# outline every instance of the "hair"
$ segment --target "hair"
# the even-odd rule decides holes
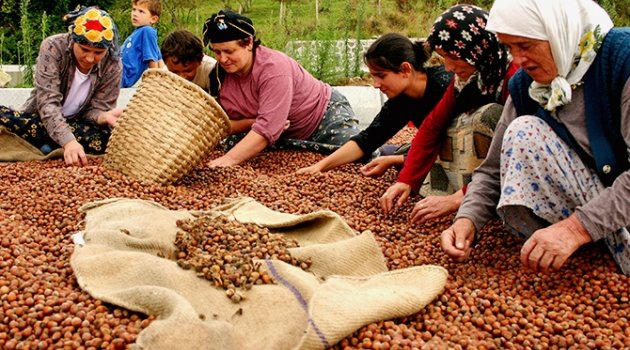
[[[203,58],[203,45],[201,39],[191,32],[187,30],[177,30],[168,34],[161,46],[161,52],[164,59],[171,57],[181,64],[185,64],[191,62],[201,62]]]
[[[253,41],[253,50],[254,50],[259,46],[261,45],[261,40],[257,38],[255,37],[257,36],[254,36],[243,39],[239,39],[238,41],[238,45],[242,47],[248,46],[247,45],[251,42],[249,41]]]
[[[430,53],[425,47],[424,42],[419,41],[413,42],[405,36],[395,33],[387,33],[382,36],[372,43],[364,55],[364,61],[366,65],[391,71],[396,73],[400,72],[402,63],[407,62],[411,64],[416,71],[425,71],[424,65],[430,57]]]
[[[146,4],[148,9],[151,14],[152,15],[160,17],[161,15],[162,7],[161,0],[132,0],[132,4],[137,6],[138,5]]]

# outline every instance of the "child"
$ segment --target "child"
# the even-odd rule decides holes
[[[178,30],[170,33],[164,40],[161,47],[161,51],[164,62],[168,70],[194,83],[207,91],[209,90],[209,74],[217,61],[203,53],[203,45],[201,39],[188,30]]]
[[[123,67],[122,88],[132,87],[140,78],[143,72],[148,68],[160,68],[164,67],[160,51],[157,42],[157,30],[151,26],[158,22],[161,11],[161,4],[160,0],[132,0],[132,25],[136,28],[128,38],[124,42],[122,46],[121,52]]]

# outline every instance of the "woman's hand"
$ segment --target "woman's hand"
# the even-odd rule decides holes
[[[475,233],[475,227],[471,220],[464,218],[460,218],[450,227],[441,233],[441,245],[444,252],[452,259],[458,262],[466,261],[472,250],[472,245]]]
[[[236,165],[239,163],[233,159],[228,155],[226,154],[209,162],[208,165],[210,167],[224,167]]]
[[[429,196],[419,201],[415,204],[411,214],[411,224],[422,224],[428,220],[438,218],[452,213],[458,210],[463,198],[463,192],[461,190],[450,195],[444,196]]]
[[[64,158],[66,165],[76,165],[80,166],[87,165],[88,163],[87,157],[84,150],[83,146],[76,140],[72,140],[63,146],[64,154]]]
[[[396,155],[391,156],[381,156],[376,158],[360,168],[361,173],[365,176],[374,177],[378,177],[385,173],[386,170],[395,165],[404,163],[404,156]]]
[[[411,187],[407,184],[400,182],[398,182],[391,186],[390,186],[380,199],[381,207],[386,214],[392,210],[394,206],[394,201],[396,201],[396,206],[398,207],[402,206],[411,193]]]
[[[310,166],[298,169],[296,172],[298,174],[315,174],[321,172],[321,167],[318,166],[318,163],[317,163]]]
[[[531,237],[526,241],[521,250],[520,260],[524,266],[536,272],[540,271],[544,273],[548,272],[550,268],[557,270],[561,268],[568,258],[581,246],[593,240],[574,213],[570,217],[548,227],[535,231]]]
[[[124,110],[120,108],[117,108],[104,112],[100,114],[97,120],[97,124],[102,125],[108,125],[114,127],[115,127],[118,119],[121,115],[123,111]]]

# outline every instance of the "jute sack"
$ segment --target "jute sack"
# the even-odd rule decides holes
[[[125,199],[113,199],[87,204],[80,209],[86,213],[86,229],[75,237],[77,245],[71,258],[71,264],[80,286],[95,298],[158,318],[139,334],[135,347],[140,349],[324,349],[334,344],[362,326],[372,322],[410,315],[418,312],[442,291],[446,282],[447,272],[442,267],[428,265],[387,272],[384,257],[371,232],[356,234],[335,212],[323,211],[302,215],[285,214],[273,211],[250,198],[240,198],[210,211],[209,215],[225,215],[243,222],[254,222],[267,227],[273,232],[285,234],[298,241],[300,247],[290,251],[293,256],[312,259],[311,273],[277,260],[260,260],[278,284],[255,286],[246,292],[244,300],[237,304],[230,302],[223,290],[213,287],[209,281],[197,277],[192,270],[183,270],[171,258],[175,251],[173,243],[177,231],[176,220],[194,217],[198,212],[168,210],[153,202]]]
[[[4,162],[27,161],[53,159],[63,157],[63,149],[59,148],[45,155],[37,148],[15,134],[9,131],[4,127],[0,125],[0,161]]]

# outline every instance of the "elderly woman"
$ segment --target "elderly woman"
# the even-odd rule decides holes
[[[496,35],[486,30],[487,12],[473,5],[459,4],[448,9],[436,19],[427,38],[426,44],[443,57],[445,68],[454,73],[453,79],[440,101],[422,123],[414,139],[396,183],[389,188],[380,199],[381,206],[386,213],[392,210],[395,205],[401,206],[411,193],[418,190],[434,164],[448,128],[457,115],[493,103],[503,104],[508,96],[507,82],[517,70],[517,66],[511,62],[506,48],[498,42]],[[419,201],[412,210],[411,219],[412,223],[421,223],[453,212],[457,210],[464,195],[464,188],[449,196],[430,196]]]
[[[218,100],[231,120],[231,134],[247,134],[224,155],[210,162],[209,166],[229,166],[239,164],[255,156],[273,143],[283,147],[293,147],[325,153],[331,153],[360,131],[353,111],[346,98],[328,85],[314,78],[293,59],[283,53],[260,45],[252,21],[246,17],[228,10],[223,10],[211,16],[204,25],[204,45],[210,45],[216,57],[218,64],[211,74],[211,94],[218,95]],[[228,149],[237,138],[227,138]]]
[[[630,237],[627,228],[630,223],[630,173],[629,169],[630,125],[630,29],[614,28],[608,14],[594,2],[589,0],[550,1],[546,0],[496,0],[492,8],[487,28],[496,32],[499,38],[509,49],[514,59],[522,68],[510,82],[510,98],[506,104],[495,133],[488,157],[477,170],[453,225],[442,233],[442,246],[445,252],[457,261],[464,260],[470,253],[475,234],[497,211],[507,227],[526,240],[521,250],[520,258],[523,265],[535,271],[558,270],[579,247],[589,242],[603,239],[623,273],[630,274]]]
[[[115,108],[120,89],[121,65],[117,52],[117,30],[114,22],[108,13],[93,7],[88,7],[69,13],[64,19],[70,23],[69,33],[53,35],[43,40],[37,60],[34,87],[31,95],[20,111],[15,111],[0,105],[0,125],[12,132],[46,153],[59,146],[63,147],[65,163],[69,165],[87,165],[86,153],[93,154],[103,154],[110,135],[110,127],[115,124],[122,111]]]

